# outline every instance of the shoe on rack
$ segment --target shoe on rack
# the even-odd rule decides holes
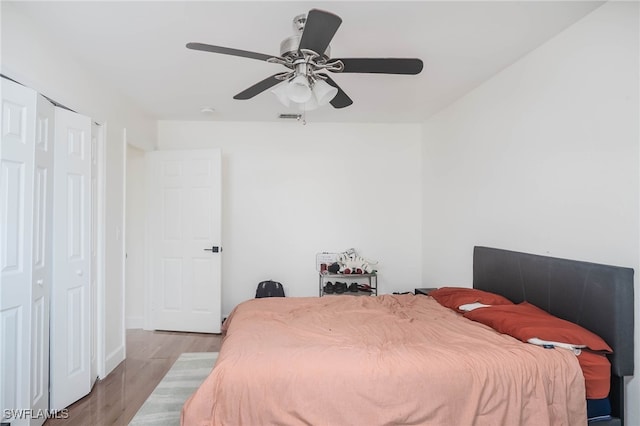
[[[327,294],[333,294],[335,291],[335,285],[331,282],[327,282],[323,289],[323,292]]]
[[[372,289],[370,285],[366,284],[358,284],[358,286],[357,286],[359,291],[371,293],[372,291]]]
[[[358,292],[358,284],[356,283],[351,283],[348,288],[349,291],[352,292]]]
[[[335,292],[339,294],[341,294],[347,291],[347,284],[343,282],[336,282],[335,285]]]

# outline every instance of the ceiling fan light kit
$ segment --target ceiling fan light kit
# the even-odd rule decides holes
[[[320,106],[324,106],[334,99],[338,92],[338,89],[330,85],[323,80],[317,80],[314,84],[313,90],[315,98]]]
[[[296,103],[305,103],[312,97],[312,93],[308,79],[306,75],[298,74],[292,79],[288,83],[286,89],[286,93],[290,100]]]
[[[288,96],[287,89],[287,84],[283,83],[278,85],[272,90],[271,91],[284,106],[288,108],[291,104],[291,102]]]
[[[322,79],[316,79],[306,78],[302,75],[298,75],[291,80],[277,85],[271,91],[285,107],[290,107],[292,102],[298,105],[301,110],[305,111],[309,111],[328,104],[337,95],[338,89],[328,84]]]
[[[190,49],[243,57],[269,62],[285,66],[288,71],[272,75],[235,95],[234,99],[247,100],[275,86],[271,91],[284,106],[289,107],[295,102],[304,112],[330,103],[335,108],[344,108],[354,103],[349,97],[326,72],[337,73],[365,73],[414,75],[422,72],[423,64],[420,59],[410,58],[331,58],[329,44],[343,20],[337,15],[313,8],[308,14],[296,16],[293,21],[294,35],[283,40],[280,45],[280,56],[272,56],[254,52],[199,43],[189,43],[185,46]]]

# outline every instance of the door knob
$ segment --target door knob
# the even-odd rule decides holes
[[[222,250],[219,246],[212,246],[211,248],[207,248],[203,250],[206,251],[211,251],[215,253],[216,253]]]

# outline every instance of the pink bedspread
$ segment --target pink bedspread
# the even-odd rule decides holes
[[[182,425],[263,425],[267,424],[370,425],[422,424],[437,425],[586,425],[586,410],[584,380],[576,358],[570,351],[543,348],[523,343],[467,319],[441,306],[430,297],[406,295],[375,297],[338,296],[318,298],[268,298],[251,300],[238,305],[227,322],[227,331],[218,360],[210,375],[183,407]]]

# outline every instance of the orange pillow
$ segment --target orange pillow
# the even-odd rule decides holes
[[[497,294],[471,288],[449,287],[443,287],[429,292],[429,296],[435,298],[441,305],[460,312],[459,306],[476,302],[488,305],[514,305],[509,299]]]
[[[507,334],[527,343],[528,339],[536,337],[540,339],[577,345],[586,345],[590,350],[612,353],[610,346],[600,337],[588,330],[578,325],[554,316],[539,308],[527,302],[517,304],[498,306],[473,310],[464,314],[466,318],[480,322],[493,328],[500,333]]]
[[[612,353],[610,346],[600,337],[578,325],[556,317],[537,307],[527,302],[518,304],[498,306],[473,310],[463,315],[469,319],[480,322],[493,328],[500,333],[507,334],[524,342],[531,338],[536,337],[540,339],[577,345],[585,345],[592,350]],[[583,350],[577,358],[584,375],[586,395],[587,399],[596,399],[608,397],[610,388],[610,378],[611,368],[609,360],[602,354],[592,353]]]

